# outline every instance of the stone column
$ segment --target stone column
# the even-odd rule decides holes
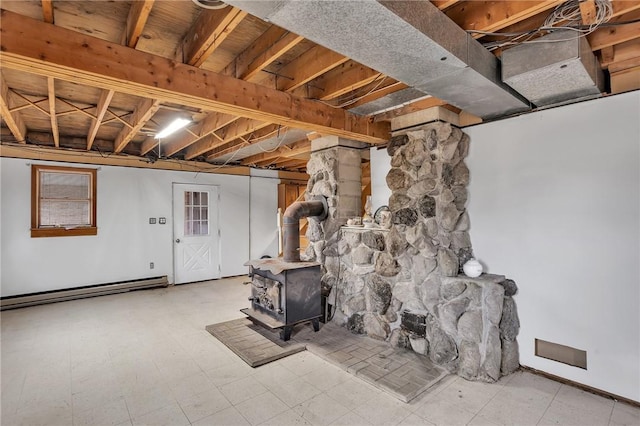
[[[339,272],[338,251],[338,232],[348,219],[357,216],[361,216],[361,149],[368,145],[335,136],[325,136],[312,140],[311,157],[307,165],[307,171],[310,176],[306,192],[306,198],[310,199],[318,195],[326,196],[329,209],[328,216],[322,223],[310,218],[306,236],[310,242],[305,253],[306,259],[318,261],[323,266],[323,291],[331,288],[335,283]]]

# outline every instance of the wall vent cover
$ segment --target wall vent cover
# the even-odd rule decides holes
[[[586,351],[559,344],[537,339],[535,339],[535,355],[544,358],[552,360],[587,370],[587,353]]]

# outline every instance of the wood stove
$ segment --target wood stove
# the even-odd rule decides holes
[[[319,331],[319,319],[322,315],[321,274],[320,264],[315,262],[301,262],[300,255],[299,219],[307,217],[320,221],[327,217],[328,209],[326,199],[320,195],[311,200],[294,202],[286,210],[283,216],[284,239],[283,258],[269,258],[249,261],[246,265],[251,266],[250,275],[252,279],[251,307],[240,310],[252,320],[273,329],[281,329],[280,336],[285,341],[289,340],[293,325],[306,321],[311,321],[315,331]]]
[[[285,341],[290,339],[292,327],[301,322],[311,321],[316,332],[319,328],[319,319],[322,315],[321,296],[321,271],[319,263],[311,262],[287,262],[280,258],[268,258],[247,262],[250,267],[251,287],[251,307],[240,310],[253,321],[272,329],[280,329],[280,338]]]

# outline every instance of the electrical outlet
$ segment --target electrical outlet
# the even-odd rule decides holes
[[[156,218],[149,218],[149,224],[156,224]]]
[[[159,224],[166,224],[166,218],[164,217],[160,217],[159,220]]]
[[[149,267],[150,265],[150,269],[154,269],[155,265],[154,266],[154,262],[150,262]]]

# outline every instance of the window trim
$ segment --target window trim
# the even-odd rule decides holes
[[[86,236],[97,235],[97,169],[93,168],[84,168],[40,165],[32,164],[31,177],[31,238],[43,237]],[[40,198],[40,172],[51,172],[87,174],[90,178],[90,226],[86,226],[74,228],[52,227],[39,227],[40,220],[39,219],[40,208],[39,204]]]

